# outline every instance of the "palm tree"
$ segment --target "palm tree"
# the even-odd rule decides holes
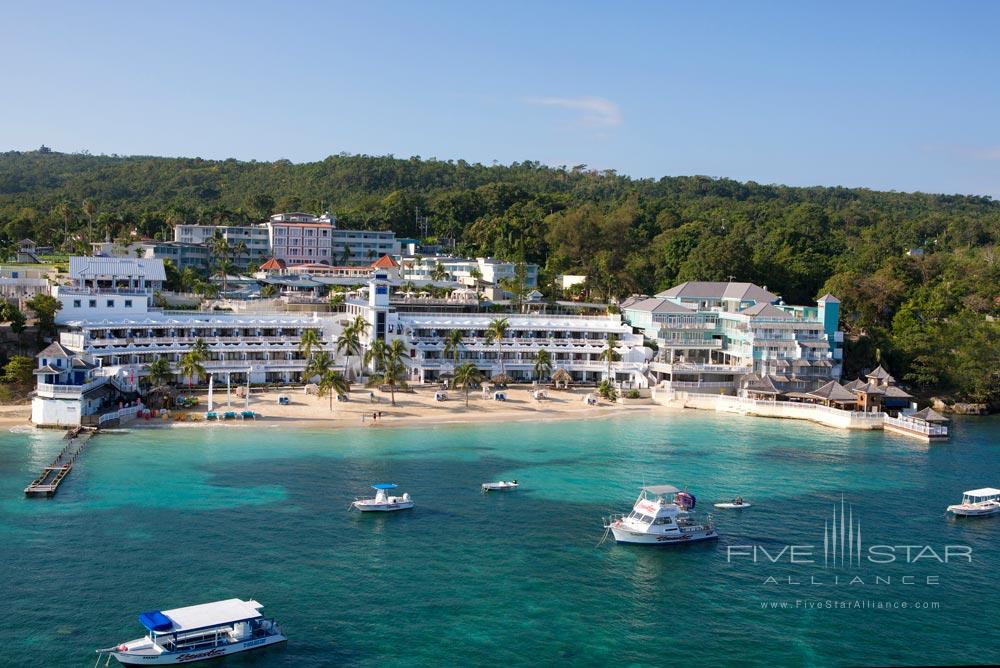
[[[498,346],[498,357],[500,364],[500,373],[504,375],[504,366],[502,354],[502,342],[509,330],[509,323],[508,318],[501,318],[492,320],[486,331],[486,343],[491,343],[496,342]]]
[[[171,380],[173,373],[170,363],[165,357],[160,356],[147,366],[148,378],[153,387],[165,384]]]
[[[88,198],[82,202],[82,209],[88,220],[88,241],[93,241],[93,225],[97,210],[96,204],[92,199]]]
[[[614,334],[610,334],[607,339],[607,347],[599,354],[599,360],[603,361],[607,361],[607,379],[612,381],[612,363],[619,360],[620,356],[615,352],[618,342],[617,338]]]
[[[194,349],[181,357],[178,368],[179,374],[186,377],[188,386],[190,393],[192,386],[193,380],[201,376],[208,375],[201,363],[201,359],[195,354]]]
[[[362,349],[361,346],[359,333],[352,328],[350,327],[344,329],[338,337],[336,343],[336,354],[345,354],[345,375],[349,377],[350,373],[349,365],[351,357],[355,355],[360,355]]]
[[[67,201],[62,201],[54,209],[55,213],[62,219],[64,226],[63,233],[64,231],[63,243],[67,243],[69,236],[68,226],[72,215],[71,205]]]
[[[298,348],[306,359],[310,358],[313,348],[317,348],[321,346],[321,338],[317,330],[313,329],[305,329],[301,336]]]
[[[604,379],[598,386],[597,391],[600,396],[610,401],[615,401],[617,398],[617,392],[613,383],[608,379]]]
[[[383,356],[383,374],[384,382],[390,385],[391,399],[391,404],[395,407],[394,394],[395,385],[403,375],[405,368],[402,360],[409,357],[404,344],[402,340],[396,339],[390,345],[386,347]]]
[[[250,254],[247,246],[245,240],[240,240],[235,246],[232,250],[238,266],[239,260],[243,255],[246,255],[249,261]]]
[[[534,363],[534,370],[537,380],[541,381],[543,377],[550,375],[552,370],[552,364],[551,355],[547,350],[541,349],[536,355]]]
[[[375,372],[380,372],[383,368],[386,346],[384,339],[375,339],[371,344],[369,348],[365,350],[363,357],[363,365],[367,367],[371,366]]]
[[[325,351],[320,351],[310,357],[303,372],[303,381],[306,382],[316,376],[322,377],[332,369],[335,360]]]
[[[430,274],[432,280],[437,281],[442,281],[447,279],[449,275],[447,271],[441,263],[437,262],[432,270]]]
[[[483,374],[475,365],[470,362],[457,367],[454,375],[453,382],[455,387],[462,387],[465,393],[466,407],[468,409],[469,397],[469,387],[479,385],[483,379]]]
[[[343,306],[345,302],[345,297],[343,293],[337,292],[330,295],[329,299],[329,303],[332,311],[339,312]]]
[[[366,334],[371,325],[362,315],[357,315],[352,321],[348,327],[360,335]]]
[[[477,267],[471,269],[469,273],[470,277],[474,280],[474,288],[478,293],[482,279],[482,271]]]
[[[208,357],[208,347],[203,338],[198,337],[190,349],[190,354],[193,354],[195,359],[200,362],[205,361]]]
[[[319,396],[322,397],[328,394],[330,398],[330,411],[333,412],[333,399],[334,395],[346,394],[349,390],[349,383],[343,375],[336,371],[331,369],[323,373],[318,384]]]
[[[462,335],[462,331],[457,329],[453,329],[448,332],[444,339],[444,347],[443,351],[445,356],[452,354],[456,367],[458,363],[460,349],[464,344],[464,339]]]
[[[216,229],[214,236],[208,240],[207,244],[211,252],[218,260],[223,282],[222,293],[227,292],[228,284],[227,278],[228,270],[231,266],[228,260],[229,256],[232,252],[232,248],[226,238]]]

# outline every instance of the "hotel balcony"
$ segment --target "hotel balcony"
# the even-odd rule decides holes
[[[751,371],[750,366],[717,364],[711,363],[702,363],[680,362],[670,363],[659,361],[655,361],[650,363],[649,367],[651,371],[662,373],[677,373],[690,374],[694,373],[711,374],[745,374]]]
[[[68,399],[79,399],[84,393],[101,386],[109,382],[109,377],[99,377],[87,383],[79,385],[70,385],[37,383],[35,392],[37,396],[45,398]]]
[[[657,346],[661,348],[684,349],[721,349],[723,346],[723,339],[705,339],[689,341],[690,340],[673,340],[657,339]]]

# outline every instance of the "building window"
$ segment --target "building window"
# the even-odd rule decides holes
[[[112,299],[108,299],[106,303],[107,307],[109,308],[113,308],[114,306],[114,300]]]
[[[92,300],[94,299],[88,301],[88,304],[90,308],[96,308],[96,300]]]
[[[73,300],[73,307],[76,308],[80,308],[81,306],[81,300]]]
[[[125,306],[125,308],[131,308],[132,306],[132,300],[128,299],[126,299],[124,304]]]

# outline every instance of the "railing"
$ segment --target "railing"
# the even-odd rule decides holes
[[[139,411],[144,408],[140,405],[127,407],[108,413],[102,414],[97,421],[99,426],[117,419],[120,422],[130,419],[134,419]]]
[[[732,365],[705,364],[682,362],[676,362],[672,363],[663,361],[655,361],[650,364],[650,368],[655,371],[666,372],[697,373],[741,373],[743,374],[751,372],[751,368],[746,366]]]
[[[919,420],[916,420],[907,416],[892,417],[887,415],[884,419],[885,424],[896,426],[906,430],[915,432],[929,436],[948,436],[948,427],[944,425],[940,425]]]
[[[100,386],[108,382],[108,377],[102,377],[84,384],[78,385],[69,385],[38,383],[36,386],[36,394],[43,396],[55,398],[69,398],[78,397],[90,390]]]
[[[657,345],[661,347],[670,348],[695,348],[699,349],[710,348],[721,348],[724,343],[721,339],[682,340],[673,340],[665,339],[661,337],[657,337]]]
[[[886,415],[881,412],[857,411],[850,411],[827,406],[821,404],[763,399],[752,399],[739,397],[727,400],[733,405],[739,407],[786,407],[798,410],[828,413],[832,415],[847,416],[857,420],[876,422],[882,422]]]
[[[134,296],[152,296],[156,289],[152,287],[148,288],[91,288],[76,286],[58,286],[58,293],[69,295],[111,295]]]
[[[662,385],[666,389],[733,389],[735,386],[735,382],[706,382],[684,381],[663,381]]]

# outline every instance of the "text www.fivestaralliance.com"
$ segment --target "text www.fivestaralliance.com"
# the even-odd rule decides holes
[[[760,601],[760,607],[764,609],[787,610],[840,610],[855,609],[878,610],[935,610],[940,609],[940,602],[923,600],[919,601],[884,600],[854,599],[842,600],[822,599],[820,600],[767,601]]]

